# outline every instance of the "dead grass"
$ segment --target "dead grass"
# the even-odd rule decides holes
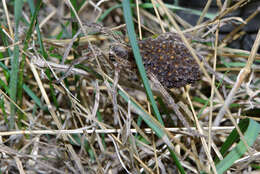
[[[109,1],[86,1],[78,10],[68,1],[59,1],[43,2],[38,12],[39,33],[35,24],[28,38],[29,25],[32,20],[29,5],[24,3],[21,15],[22,19],[18,27],[19,33],[15,29],[15,16],[14,3],[2,1],[3,7],[0,12],[2,17],[0,48],[1,67],[0,130],[0,173],[177,173],[178,170],[170,153],[172,149],[186,173],[198,173],[202,171],[216,174],[219,170],[216,159],[223,159],[221,146],[228,141],[228,137],[233,129],[237,129],[242,145],[246,148],[246,152],[234,162],[228,170],[235,173],[256,173],[260,166],[260,142],[258,137],[250,144],[247,139],[253,139],[253,135],[246,135],[237,124],[239,120],[248,118],[259,122],[259,62],[260,56],[257,52],[260,41],[260,29],[252,47],[251,51],[230,48],[229,43],[244,35],[243,27],[259,13],[259,8],[244,20],[240,16],[226,17],[233,11],[246,5],[247,1],[243,0],[230,4],[217,1],[221,12],[212,19],[205,18],[211,1],[204,7],[196,26],[192,26],[168,8],[159,0],[153,0],[150,8],[133,8],[136,30],[141,39],[166,31],[177,32],[199,65],[202,73],[202,79],[193,86],[177,89],[164,89],[154,76],[149,76],[152,81],[153,91],[164,125],[160,124],[155,118],[141,81],[137,79],[132,70],[118,68],[109,59],[109,46],[114,43],[127,43],[126,31],[122,8],[116,8],[103,17],[108,9],[120,3]],[[17,77],[17,85],[12,86],[10,80],[15,77],[12,69],[15,49],[19,50],[19,70]],[[219,38],[220,27],[236,22],[235,27],[223,39]],[[17,89],[17,94],[13,95],[11,89]],[[232,68],[231,63],[241,63]],[[231,143],[234,147],[239,141]],[[71,15],[71,11],[78,15]],[[14,119],[14,125],[10,124]]]

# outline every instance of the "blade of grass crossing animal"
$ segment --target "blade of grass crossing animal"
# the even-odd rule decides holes
[[[152,106],[154,112],[157,118],[162,125],[164,125],[163,121],[160,114],[157,106],[152,93],[145,70],[140,53],[136,38],[136,35],[134,31],[134,26],[131,11],[130,4],[128,0],[124,0],[123,3],[124,16],[130,41],[133,51],[136,63],[140,74],[149,100]]]

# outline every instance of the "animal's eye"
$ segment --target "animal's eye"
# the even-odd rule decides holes
[[[117,61],[116,60],[114,55],[110,53],[109,54],[109,60],[113,62]]]
[[[110,47],[109,55],[109,59],[112,61],[116,61],[117,58],[122,59],[128,59],[129,53],[129,51],[124,47],[120,45],[114,45]]]
[[[114,47],[110,47],[109,54],[109,60],[113,62],[114,64],[116,61],[117,53]]]

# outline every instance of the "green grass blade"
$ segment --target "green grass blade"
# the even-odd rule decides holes
[[[123,97],[123,99],[127,102],[131,101],[130,102],[130,104],[133,105],[133,106],[138,112],[142,118],[150,128],[154,130],[154,131],[157,135],[158,136],[161,138],[165,135],[165,133],[161,128],[160,126],[156,124],[150,116],[136,103],[129,98],[123,91],[119,90],[118,92],[121,97]]]
[[[222,160],[216,164],[216,168],[218,172],[220,174],[224,172],[230,167],[232,166],[234,162],[240,158],[246,151],[247,149],[243,142],[240,140],[238,144],[225,156],[223,160]],[[255,121],[251,119],[245,119],[240,121],[239,126],[242,132],[244,132],[244,137],[246,141],[249,146],[252,146],[259,134],[260,130],[260,124]],[[234,129],[229,136],[223,145],[220,151],[224,155],[228,150],[239,138],[239,136],[236,130]]]
[[[41,108],[42,110],[47,111],[48,110],[47,106],[44,106],[41,101],[29,87],[24,84],[23,85],[23,89],[26,93],[27,95],[31,97],[31,98],[35,103],[35,104]]]
[[[44,47],[41,35],[41,33],[38,22],[37,23],[36,21],[35,28],[37,33],[38,43],[40,46],[40,51],[42,56],[46,59],[48,58],[48,55],[45,50]],[[30,8],[31,13],[33,14],[35,13],[35,9],[33,1],[28,1]],[[35,20],[37,21],[37,19]]]
[[[17,90],[18,73],[19,69],[19,47],[20,46],[16,45],[14,46],[14,50],[11,62],[11,70],[10,83],[9,85],[11,93],[10,92],[10,97],[16,104]],[[19,23],[22,16],[22,12],[23,2],[22,0],[15,0],[14,8],[15,20],[15,26],[14,41],[17,42],[18,42],[19,38],[18,39],[19,32],[18,34]],[[12,128],[13,130],[15,121],[14,118],[16,113],[16,109],[15,105],[11,102],[11,109],[10,120],[9,124],[11,130]]]
[[[32,101],[33,99],[35,103],[41,108],[45,110],[47,108],[43,107],[43,105],[41,101],[36,95],[27,85],[23,84],[23,89],[27,95],[31,97]],[[6,92],[6,93],[10,94],[10,90],[3,80],[0,79],[0,86],[4,88]],[[1,61],[0,63],[0,67],[5,71],[7,77],[8,76],[9,78],[10,74],[10,71],[8,70],[8,66],[7,68]]]
[[[73,145],[80,147],[83,145],[86,151],[89,155],[91,160],[91,162],[95,162],[96,161],[95,156],[93,150],[92,150],[88,140],[86,139],[84,135],[80,134],[71,134],[71,136],[69,138],[69,142]],[[82,141],[82,137],[84,137],[84,141]]]
[[[46,59],[48,58],[48,55],[46,51],[45,50],[42,39],[41,33],[39,27],[39,25],[36,18],[36,22],[35,26],[37,34],[38,39],[38,43],[40,46],[40,52],[42,56]],[[59,108],[57,100],[55,93],[54,88],[52,84],[53,79],[51,77],[51,73],[49,69],[47,69],[46,72],[45,72],[48,78],[49,82],[50,90],[50,94],[53,100],[54,104],[57,108]],[[35,9],[33,1],[30,0],[28,3],[29,3],[31,12],[33,14],[35,14],[35,12],[37,9],[38,8]],[[38,2],[38,3],[37,7],[39,7],[41,2]]]
[[[5,106],[4,98],[1,96],[0,99],[0,107],[2,111],[2,116],[1,114],[0,118],[3,117],[3,118],[6,124],[7,122],[8,124],[8,119]]]
[[[71,24],[72,26],[72,35],[74,36],[78,31],[79,27],[78,22],[74,21],[73,20]],[[71,0],[71,3],[76,12],[78,11],[80,7],[79,6],[79,2],[76,1],[78,0]],[[72,9],[70,10],[72,19],[75,19],[76,17],[76,16],[73,11]],[[73,45],[74,46],[76,47],[78,44],[77,42],[74,42]]]
[[[103,11],[105,12],[101,14],[97,21],[100,22],[102,22],[114,9],[122,7],[122,5],[120,4],[116,4],[118,5],[115,5],[111,7],[105,11]]]
[[[20,107],[21,105],[22,107],[23,97],[23,90],[24,72],[25,61],[26,55],[24,54],[22,54],[22,59],[20,65],[19,73],[19,77],[17,89],[18,89],[17,97],[17,101]],[[30,25],[28,30],[27,31],[25,39],[23,43],[23,50],[26,52],[28,48],[29,40],[30,40],[33,33],[33,29],[35,25],[37,19],[38,13],[40,9],[42,3],[40,2],[42,1],[36,1],[38,2],[36,10],[34,10],[34,14],[32,15]],[[23,114],[20,112],[18,112],[18,116],[19,120],[23,118]]]
[[[136,35],[134,31],[134,26],[131,11],[130,4],[128,0],[124,0],[123,3],[124,16],[130,41],[133,51],[136,63],[140,74],[145,88],[147,94],[152,106],[154,112],[157,118],[162,125],[164,125],[164,124],[158,109],[152,93],[145,70],[140,53],[136,38]]]
[[[102,144],[103,144],[104,149],[108,148],[107,147],[105,139],[105,134],[103,133],[100,134]],[[99,122],[104,122],[103,117],[98,109],[96,116],[97,114],[97,118]]]
[[[15,30],[17,30],[19,26],[19,23],[22,17],[22,11],[23,3],[25,3],[21,0],[15,0],[14,8],[15,12],[14,10],[15,18]],[[19,31],[15,31],[16,33]],[[15,38],[18,39],[18,38],[19,37]]]

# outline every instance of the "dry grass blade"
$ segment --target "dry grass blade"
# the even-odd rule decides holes
[[[260,41],[259,19],[260,2],[247,0],[231,1],[176,1],[173,5],[162,0],[140,1],[113,1],[101,0],[79,1],[75,0],[57,1],[3,1],[0,5],[0,77],[0,173],[112,173],[219,173],[256,172],[259,165],[259,120],[258,116],[260,105],[259,47]],[[135,60],[139,48],[140,56]],[[152,92],[148,90],[151,85]],[[139,72],[143,75],[140,79]]]
[[[33,63],[28,62],[36,80],[38,84],[45,101],[52,116],[54,120],[56,125],[57,125],[58,129],[62,129],[62,126],[51,104],[47,94],[45,90],[38,74],[35,67]],[[66,148],[67,147],[70,154],[75,161],[81,173],[85,173],[83,167],[79,158],[75,152],[71,144],[66,144]],[[64,141],[68,141],[68,137],[66,135],[62,134],[62,136]]]
[[[223,117],[228,107],[232,101],[232,99],[234,96],[236,92],[241,85],[244,81],[245,79],[251,71],[251,66],[253,62],[260,43],[260,30],[259,30],[251,52],[246,65],[239,73],[237,80],[227,98],[223,106],[217,116],[215,120],[214,121],[213,125],[218,125],[220,121]]]

